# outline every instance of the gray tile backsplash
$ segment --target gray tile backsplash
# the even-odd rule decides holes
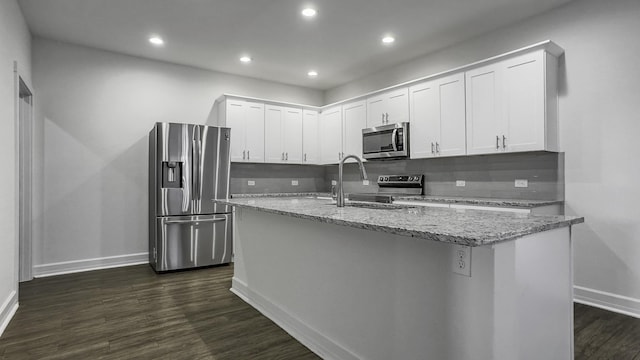
[[[345,192],[377,192],[375,181],[379,174],[425,174],[425,195],[450,196],[485,197],[539,200],[564,200],[564,154],[547,152],[529,152],[527,153],[499,154],[443,158],[390,161],[371,161],[364,163],[372,183],[368,186],[362,185],[356,164],[345,164]],[[337,166],[328,166],[326,172],[327,187],[330,187],[331,181],[337,179]],[[528,188],[515,188],[514,183],[515,179],[528,179]],[[466,187],[456,187],[456,180],[464,180]]]
[[[377,192],[377,186],[375,182],[379,174],[425,174],[425,195],[481,197],[540,200],[564,200],[564,153],[530,152],[523,153],[484,155],[429,159],[385,161],[367,161],[365,166],[371,180],[369,187],[362,185],[356,163],[346,164],[344,170],[345,192]],[[276,193],[299,192],[325,192],[330,190],[332,180],[337,179],[338,167],[334,165],[318,166],[312,165],[257,164],[233,163],[231,167],[231,193]],[[514,183],[515,179],[528,179],[528,188],[515,188]],[[465,180],[466,187],[456,187],[456,180]],[[298,186],[291,186],[291,180],[298,180]],[[254,186],[248,186],[248,180],[256,181]]]
[[[256,163],[231,163],[230,194],[273,193],[304,192],[319,192],[326,191],[325,166],[316,165],[265,164]],[[292,186],[292,180],[298,180],[298,186]],[[256,183],[252,186],[248,185],[249,180]]]

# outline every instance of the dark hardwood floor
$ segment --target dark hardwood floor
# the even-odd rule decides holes
[[[142,265],[38,279],[20,285],[20,308],[0,340],[0,359],[190,359],[319,359],[315,355],[266,318],[229,291],[233,267],[229,266],[157,275],[146,265]],[[575,359],[629,359],[640,360],[640,320],[582,305],[575,304]]]

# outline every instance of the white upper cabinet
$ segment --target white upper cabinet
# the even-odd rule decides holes
[[[324,109],[321,114],[319,123],[320,143],[320,163],[325,164],[334,164],[339,162],[341,158],[343,150],[342,149],[342,106],[338,105],[333,107]]]
[[[367,99],[367,114],[366,127],[372,127],[409,121],[409,91],[407,87],[402,88],[396,89],[372,96]]]
[[[265,160],[269,163],[302,163],[302,110],[298,108],[294,108],[272,105],[265,105]]]
[[[534,52],[523,54],[466,72],[467,154],[479,154],[544,150],[557,151],[557,58],[541,49]]]
[[[449,156],[462,155],[466,154],[465,113],[465,99],[464,74],[460,73],[449,76],[421,83],[410,87],[409,91],[410,101],[410,144],[411,158],[425,158],[439,156]]]
[[[319,116],[318,111],[312,110],[303,110],[303,122],[302,120],[303,132],[302,139],[303,153],[302,164],[316,164],[320,163],[319,138],[320,137],[319,130]]]
[[[264,104],[244,100],[230,99],[225,99],[220,105],[218,116],[218,125],[231,128],[231,143],[230,148],[232,162],[265,162],[264,153]]]
[[[365,100],[348,103],[343,105],[342,128],[343,126],[343,153],[341,157],[352,154],[362,158],[363,154],[362,141],[362,129],[367,128],[366,118],[367,110]]]

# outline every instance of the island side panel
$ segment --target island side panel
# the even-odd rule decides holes
[[[449,244],[364,230],[239,208],[236,212],[235,267],[232,290],[318,354],[327,359],[394,359],[417,358],[452,359],[493,359],[494,287],[494,249],[490,247],[473,248],[471,278],[452,273],[453,245]]]
[[[524,360],[548,359],[553,360],[573,359],[573,320],[572,265],[570,227],[565,227],[531,235],[515,240],[494,245],[495,253],[495,287],[496,291],[495,304],[495,360],[519,359]]]

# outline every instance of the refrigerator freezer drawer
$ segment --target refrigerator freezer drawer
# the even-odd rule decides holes
[[[218,214],[214,215],[181,216],[156,218],[157,232],[154,269],[158,272],[229,263],[232,255],[232,214]]]

